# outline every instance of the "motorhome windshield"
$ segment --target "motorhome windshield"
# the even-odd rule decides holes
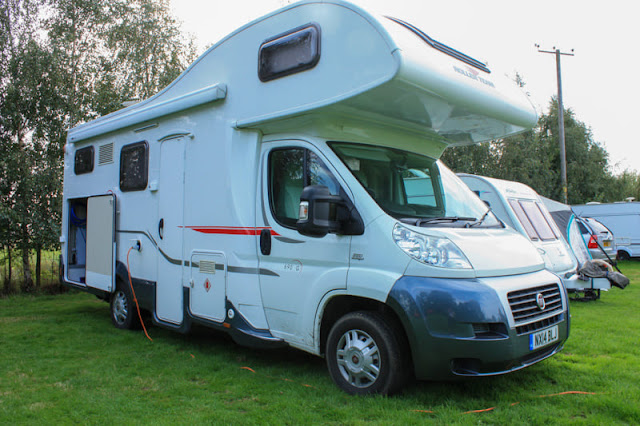
[[[385,147],[338,142],[334,142],[329,145],[382,209],[395,218],[419,226],[464,227],[502,227],[501,222],[490,212],[488,207],[452,172],[437,160],[414,153]]]

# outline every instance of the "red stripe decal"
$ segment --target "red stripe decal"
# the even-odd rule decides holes
[[[193,230],[197,232],[208,234],[235,235],[247,235],[258,236],[263,229],[269,229],[272,236],[279,236],[279,234],[272,229],[268,227],[223,227],[201,226],[184,226],[184,228]]]

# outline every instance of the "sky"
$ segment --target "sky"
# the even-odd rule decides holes
[[[492,71],[512,77],[519,72],[526,84],[525,89],[540,114],[547,112],[551,97],[557,94],[555,55],[537,52],[536,43],[544,50],[559,50],[576,55],[561,57],[563,102],[565,109],[571,109],[578,120],[583,122],[591,129],[594,139],[608,151],[613,172],[619,174],[626,170],[640,172],[640,139],[630,124],[640,122],[634,118],[640,99],[640,85],[638,77],[640,66],[636,45],[640,40],[640,27],[637,14],[629,8],[634,2],[615,0],[606,2],[591,0],[544,0],[528,1],[506,0],[355,0],[353,2],[371,11],[405,20],[416,26],[431,37],[487,64]],[[290,2],[285,0],[170,0],[174,15],[182,22],[182,30],[194,36],[199,47],[199,53],[239,27]]]

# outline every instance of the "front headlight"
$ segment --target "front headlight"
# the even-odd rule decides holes
[[[406,253],[410,256],[419,261],[432,266],[463,269],[473,269],[467,258],[457,246],[447,238],[430,236],[414,232],[408,228],[398,223],[393,230],[393,238],[397,245]]]

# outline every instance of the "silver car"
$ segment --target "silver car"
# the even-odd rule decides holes
[[[615,261],[616,260],[617,250],[613,233],[604,225],[600,222],[592,218],[586,217],[580,217],[578,220],[578,225],[588,249],[593,259],[599,259]]]

